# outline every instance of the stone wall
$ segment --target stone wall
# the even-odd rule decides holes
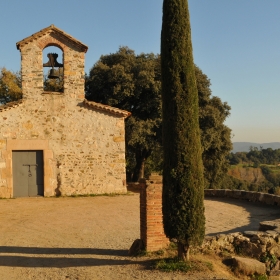
[[[59,192],[63,195],[101,193],[126,192],[124,125],[124,118],[113,116],[105,112],[98,111],[88,108],[81,103],[77,104],[68,102],[61,96],[44,95],[36,102],[24,102],[17,107],[0,113],[1,122],[0,126],[1,130],[0,141],[1,150],[0,163],[1,176],[0,181],[0,197],[12,197],[12,167],[11,158],[12,150],[44,150],[44,156],[49,152],[53,154],[44,165],[46,181],[45,186],[45,196],[52,196]]]
[[[17,46],[21,53],[21,64],[22,82],[23,98],[32,99],[36,102],[39,93],[43,94],[43,56],[42,52],[46,47],[53,46],[60,48],[63,53],[64,83],[64,90],[65,98],[69,101],[73,99],[77,101],[82,101],[84,98],[84,75],[85,77],[84,64],[85,54],[87,47],[69,35],[54,26],[50,26],[17,43]],[[45,64],[48,61],[44,61]]]
[[[239,270],[239,272],[247,275],[251,275],[255,273],[271,275],[269,279],[279,279],[280,275],[280,218],[272,221],[265,221],[261,222],[258,231],[251,231],[239,232],[228,234],[221,234],[214,236],[206,236],[202,245],[196,248],[192,248],[193,251],[204,253],[211,252],[221,256],[227,256],[225,261],[234,268]],[[129,251],[130,255],[139,254],[140,250],[155,251],[165,248],[169,242],[164,233],[163,227],[162,210],[162,177],[153,175],[147,180],[141,179],[140,183],[129,183],[129,188],[135,190],[140,189],[140,239],[135,240]],[[205,191],[205,197],[219,197],[235,199],[240,199],[257,203],[261,203],[268,205],[280,206],[280,196],[268,194],[235,190],[217,190],[209,189]],[[242,269],[245,264],[246,270]],[[261,268],[260,272],[257,268]],[[240,254],[242,258],[238,257]],[[249,257],[250,259],[244,258]]]
[[[255,259],[262,262],[258,264],[263,266],[263,271],[261,274],[266,274],[271,275],[269,279],[279,279],[280,275],[280,236],[279,227],[280,221],[278,220],[274,223],[270,221],[261,223],[259,231],[246,231],[243,233],[222,234],[215,236],[207,236],[200,248],[196,248],[196,251],[207,254],[209,251],[221,256],[227,256],[227,263],[233,267],[235,266],[234,260],[238,259],[238,255],[243,256],[243,261]],[[254,274],[256,267],[254,267],[251,272],[246,275]],[[278,277],[274,278],[272,276]]]
[[[123,111],[107,106],[84,100],[84,58],[86,47],[78,41],[57,28],[51,26],[17,43],[17,47],[21,52],[23,100],[0,108],[0,197],[13,197],[12,150],[43,150],[44,162],[44,196],[81,194],[116,193],[126,192],[124,125],[124,119],[129,115]],[[43,69],[42,52],[44,48],[51,45],[58,46],[64,52],[64,93],[43,91]]]
[[[147,251],[156,251],[164,248],[168,245],[169,241],[164,234],[162,214],[162,177],[160,176],[152,175],[149,180],[141,179],[140,183],[129,183],[129,189],[140,190],[140,237]],[[280,221],[277,220],[276,225],[270,225],[270,222],[264,222],[264,225],[260,225],[260,232],[245,232],[244,235],[240,233],[227,236],[226,235],[222,235],[206,238],[202,248],[205,249],[213,249],[214,247],[218,250],[227,250],[233,252],[239,241],[244,245],[248,240],[248,236],[269,236],[276,239],[276,243],[280,235]],[[261,203],[267,205],[280,206],[280,196],[270,194],[237,190],[215,189],[207,189],[205,192],[205,197],[219,197],[244,200],[257,203]],[[268,249],[263,251],[260,249],[262,253],[267,252]]]
[[[204,191],[205,197],[219,197],[230,198],[249,201],[252,202],[256,202],[268,205],[280,206],[280,196],[276,195],[258,192],[253,192],[241,190],[218,189],[217,189],[207,189]]]

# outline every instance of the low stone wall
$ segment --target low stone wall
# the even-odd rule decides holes
[[[208,198],[213,197],[230,198],[248,201],[249,202],[255,202],[267,205],[280,206],[280,196],[271,194],[258,192],[254,192],[242,190],[241,190],[219,189],[205,189],[204,192],[204,196]],[[128,190],[130,190],[136,192],[140,192],[140,184],[138,183],[128,183]],[[149,183],[161,184],[161,176],[157,176],[156,180],[149,179]]]
[[[275,277],[280,277],[280,219],[278,220],[260,222],[259,231],[252,231],[238,232],[230,234],[219,234],[215,236],[206,236],[202,245],[195,250],[205,253],[211,251],[217,254],[224,254],[229,256],[240,255],[256,259],[262,262],[263,270],[271,277],[268,279],[280,279]],[[138,183],[128,183],[128,190],[140,192],[140,239],[136,240],[139,243],[137,249],[134,253],[139,250],[144,249],[148,251],[156,251],[165,248],[169,242],[164,233],[163,227],[162,210],[162,181],[160,176],[152,176],[147,180],[143,179]],[[280,196],[270,194],[237,190],[217,189],[207,189],[205,192],[205,197],[238,199],[267,205],[280,206]],[[236,256],[231,259],[238,259]],[[137,246],[133,243],[132,247]]]
[[[207,189],[204,191],[205,197],[213,197],[213,198],[217,197],[226,198],[230,198],[248,201],[251,202],[256,202],[267,205],[280,206],[280,196],[265,193],[257,192],[253,192],[241,190],[218,189],[217,189]]]
[[[246,231],[243,233],[222,234],[212,237],[206,236],[202,246],[195,250],[205,253],[210,252],[227,257],[228,261],[234,261],[236,255],[241,255],[243,258],[246,257],[252,258],[262,262],[264,267],[263,273],[267,273],[271,277],[268,279],[280,279],[280,278],[273,278],[272,276],[280,277],[280,242],[279,227],[277,227],[278,221],[273,225],[269,222],[264,222],[260,227],[268,226],[268,231]]]
[[[148,251],[157,250],[164,247],[168,243],[168,239],[164,235],[162,220],[162,180],[161,176],[152,175],[148,180],[143,179],[138,183],[128,183],[128,190],[140,192],[140,236],[144,243]],[[267,205],[280,206],[280,196],[257,192],[253,192],[240,190],[218,189],[205,189],[205,197],[210,198],[226,198],[242,200]],[[260,225],[259,232],[254,232],[253,235],[262,234],[273,236],[271,237],[279,236],[279,245],[280,243],[280,221],[275,220],[271,226],[264,226]],[[212,242],[221,237],[212,237],[207,240]],[[252,233],[246,232],[245,236]],[[272,222],[263,222],[267,224]],[[279,250],[279,257],[280,255],[280,248]],[[230,237],[228,238],[232,239],[234,238]]]

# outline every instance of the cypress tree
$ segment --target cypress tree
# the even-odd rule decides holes
[[[163,15],[161,37],[162,86],[163,134],[164,163],[163,170],[163,219],[165,234],[171,239],[176,239],[178,243],[178,257],[184,260],[188,260],[190,246],[200,245],[203,240],[205,232],[204,199],[204,185],[202,156],[200,138],[198,96],[192,50],[190,21],[187,0],[163,0]]]

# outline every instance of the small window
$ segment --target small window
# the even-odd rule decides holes
[[[44,88],[44,92],[55,92],[62,93],[64,90],[64,82],[63,77],[64,79],[63,66],[63,53],[60,48],[52,46],[48,47],[43,50],[43,65],[44,79],[43,84]]]

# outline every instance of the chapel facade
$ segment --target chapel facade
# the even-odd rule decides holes
[[[20,41],[16,45],[21,54],[22,91],[23,99],[0,106],[0,116],[1,120],[0,129],[0,197],[5,198],[15,197],[34,196],[76,195],[83,194],[121,193],[126,191],[125,152],[125,130],[124,121],[131,113],[99,103],[88,101],[84,98],[84,85],[85,81],[84,62],[88,47],[59,28],[52,25]],[[44,87],[43,66],[49,63],[43,60],[43,50],[49,46],[56,46],[63,52],[62,62],[59,66],[63,68],[63,90],[59,92],[53,91],[46,91]]]

